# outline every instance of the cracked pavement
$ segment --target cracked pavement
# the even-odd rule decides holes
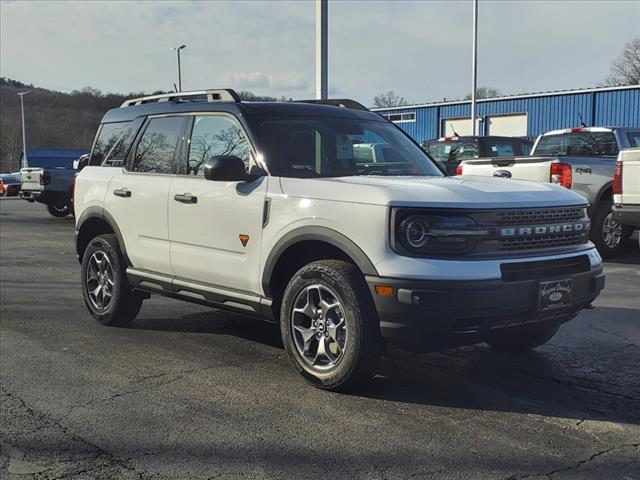
[[[607,287],[592,309],[563,326],[551,342],[534,352],[516,356],[496,353],[485,346],[467,347],[434,354],[414,354],[392,349],[371,385],[351,395],[322,392],[307,386],[288,364],[275,327],[256,320],[156,296],[146,303],[131,328],[103,328],[88,315],[82,301],[73,244],[73,219],[50,218],[43,205],[5,199],[0,201],[0,479],[151,479],[316,478],[320,476],[361,479],[451,478],[496,479],[640,479],[640,252],[636,243],[625,257],[606,264]]]

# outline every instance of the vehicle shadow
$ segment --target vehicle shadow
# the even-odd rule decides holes
[[[566,338],[561,336],[538,350],[517,354],[500,353],[484,345],[469,346],[438,353],[410,353],[390,346],[372,381],[349,395],[387,401],[485,411],[511,412],[578,419],[592,419],[640,424],[640,382],[637,377],[637,365],[640,358],[638,343],[621,344],[620,339],[596,328],[586,333],[587,325],[574,328]],[[256,319],[220,311],[213,311],[187,315],[176,319],[156,318],[138,319],[129,327],[133,329],[234,336],[269,347],[282,348],[279,326]],[[610,319],[631,318],[635,310],[608,308],[598,308],[599,318]]]

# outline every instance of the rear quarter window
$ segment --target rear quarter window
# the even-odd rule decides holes
[[[627,137],[630,143],[630,146],[635,147],[640,147],[640,131],[633,131],[627,133]]]
[[[143,118],[131,121],[102,124],[99,129],[97,135],[88,165],[97,166],[118,166],[122,165],[130,149],[136,134],[142,124]]]

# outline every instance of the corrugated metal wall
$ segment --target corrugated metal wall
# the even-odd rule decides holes
[[[590,126],[630,126],[640,128],[640,86],[627,89],[592,91],[567,94],[533,96],[524,98],[504,99],[478,102],[477,107],[479,116],[519,113],[527,113],[528,136],[536,136],[550,130],[579,126],[579,113],[583,118],[585,123]],[[416,112],[416,121],[399,123],[397,125],[419,142],[441,136],[442,119],[468,117],[470,113],[470,102],[405,108],[390,110],[378,110],[378,114]]]

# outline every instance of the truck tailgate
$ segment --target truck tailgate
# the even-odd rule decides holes
[[[30,168],[29,167],[21,169],[21,191],[34,191],[41,192],[44,188],[41,180],[44,170],[41,168]]]
[[[549,182],[550,178],[550,164],[555,160],[550,157],[541,157],[523,156],[521,157],[504,157],[482,158],[463,161],[461,165],[463,175],[493,176],[527,180],[542,182]]]

